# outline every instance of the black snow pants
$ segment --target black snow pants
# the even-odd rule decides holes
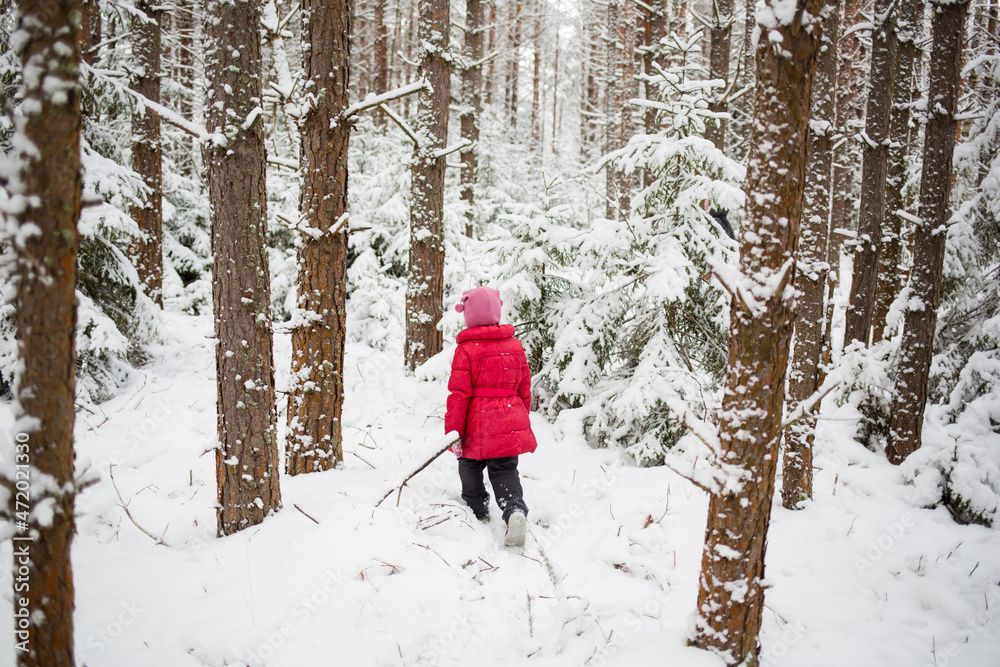
[[[462,497],[473,510],[476,517],[481,519],[487,517],[490,497],[484,485],[483,469],[487,470],[499,506],[505,523],[514,511],[519,510],[527,517],[528,510],[523,498],[523,493],[517,470],[518,456],[478,460],[459,457],[459,474],[462,485]]]

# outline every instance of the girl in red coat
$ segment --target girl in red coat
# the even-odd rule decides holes
[[[498,290],[486,287],[479,287],[465,292],[456,310],[463,313],[467,328],[458,334],[450,379],[445,426],[446,433],[455,432],[461,439],[458,459],[463,498],[481,521],[489,521],[489,495],[484,485],[483,470],[487,470],[497,501],[507,525],[506,546],[519,546],[524,544],[527,511],[517,470],[518,455],[534,451],[537,445],[529,421],[531,402],[531,376],[522,344],[514,336],[514,326],[499,324],[502,302]]]

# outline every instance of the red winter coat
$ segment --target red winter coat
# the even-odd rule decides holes
[[[468,328],[459,333],[448,386],[450,392],[445,419],[445,433],[456,431],[462,439],[462,457],[478,460],[512,456],[535,451],[537,444],[530,426],[528,414],[531,406],[530,372],[522,345],[514,336],[514,327],[509,324]]]

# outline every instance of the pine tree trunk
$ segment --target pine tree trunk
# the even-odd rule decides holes
[[[496,1],[489,0],[489,35],[487,52],[493,55],[496,51],[497,17]],[[485,84],[486,90],[486,105],[492,105],[493,103],[496,85],[496,66],[497,58],[495,57],[488,62],[488,73]]]
[[[855,174],[859,171],[860,159],[856,137],[861,128],[863,110],[858,92],[860,81],[858,70],[864,58],[862,47],[858,39],[858,32],[850,29],[862,20],[862,0],[843,0],[841,15],[841,31],[843,36],[838,45],[837,97],[836,108],[837,117],[836,128],[841,140],[838,147],[834,149],[833,194],[831,209],[831,235],[828,250],[828,262],[831,268],[828,283],[828,290],[831,295],[840,281],[840,261],[844,237],[841,231],[851,228],[853,221],[853,212],[849,208],[849,203],[855,200]],[[834,301],[830,298],[824,328],[824,353],[825,363],[829,360],[832,344],[832,333],[831,329]]]
[[[647,51],[644,56],[644,67],[647,77],[657,76],[657,72],[653,64],[664,67],[663,48],[660,42],[666,35],[666,22],[667,0],[657,0],[650,4],[652,11],[648,20],[649,32]],[[658,129],[657,109],[647,108],[645,112],[645,133],[654,135]],[[644,90],[646,99],[656,100],[660,97],[658,87],[646,81]]]
[[[620,15],[620,0],[608,0],[607,5],[605,76],[604,118],[605,126],[604,151],[607,155],[618,148],[619,130],[613,119],[615,114],[619,109],[621,95],[619,89],[620,82],[617,75],[617,69],[619,62],[617,44]],[[618,181],[613,167],[610,163],[605,167],[606,181],[606,204],[605,217],[610,220],[616,219],[616,208],[618,204]]]
[[[899,376],[890,415],[890,433],[886,451],[890,462],[898,464],[921,446],[922,429],[940,294],[948,222],[953,158],[957,129],[956,113],[961,73],[964,26],[969,4],[967,0],[954,2],[933,2],[933,43],[929,73],[928,116],[925,131],[918,222],[915,227],[913,268],[909,284],[911,292],[905,312]]]
[[[178,101],[178,111],[183,118],[190,121],[194,120],[194,106],[193,102],[194,92],[194,14],[195,8],[191,0],[179,0],[176,4],[176,14],[174,24],[178,33],[177,66],[175,80],[180,90]],[[181,155],[178,161],[181,176],[192,177],[195,173],[195,156],[196,148],[194,138],[185,135],[183,140],[190,150],[187,155]]]
[[[709,79],[719,79],[728,84],[731,42],[731,29],[733,18],[733,0],[712,0],[713,11],[711,18],[710,36]],[[728,121],[719,119],[706,125],[705,137],[721,150],[725,150]],[[715,113],[724,113],[728,111],[728,103],[722,99],[726,90],[718,90],[712,93],[713,98],[709,105],[709,110]]]
[[[149,189],[145,205],[131,207],[131,215],[146,238],[133,240],[131,252],[140,281],[147,295],[162,308],[163,253],[162,244],[162,166],[160,116],[144,109],[139,109],[132,119],[132,167]],[[160,103],[161,24],[162,14],[158,4],[150,0],[137,0],[136,9],[147,17],[132,16],[134,62],[132,88],[153,102]]]
[[[374,93],[379,94],[386,92],[389,88],[389,80],[390,74],[389,67],[388,34],[385,19],[385,2],[375,1],[373,11],[374,53]],[[373,111],[373,118],[377,127],[383,127],[385,123],[385,116],[380,108]]]
[[[443,314],[444,259],[443,210],[445,158],[435,156],[446,144],[450,93],[450,65],[446,57],[449,46],[449,0],[425,0],[419,4],[418,41],[421,46],[419,76],[428,80],[433,90],[420,92],[415,127],[420,143],[415,147],[411,170],[411,220],[410,271],[406,300],[407,323],[406,328],[405,365],[411,370],[442,350],[443,340],[437,326]]]
[[[530,153],[535,154],[540,154],[542,145],[542,120],[540,103],[542,50],[542,32],[541,3],[537,0],[534,4],[533,29],[532,43],[533,49],[532,101],[530,123],[531,130],[530,139]]]
[[[621,36],[622,48],[619,54],[620,65],[616,68],[621,72],[619,87],[620,95],[618,100],[620,117],[618,147],[626,146],[634,134],[633,111],[629,100],[634,97],[635,81],[634,68],[636,35],[635,4],[630,0],[626,0],[621,6]],[[630,216],[632,181],[631,176],[622,168],[618,173],[618,211],[623,221]]]
[[[559,134],[559,57],[560,53],[559,34],[559,26],[557,22],[555,27],[554,48],[553,77],[552,123],[552,139],[551,150],[553,155],[558,155],[559,151],[557,143]]]
[[[795,255],[797,251],[805,174],[807,130],[812,82],[822,28],[811,21],[820,11],[820,0],[800,0],[792,17],[785,7],[780,14],[788,22],[768,27],[769,39],[760,39],[757,51],[756,111],[747,179],[747,217],[740,258],[740,291],[756,295],[752,310],[735,298],[731,311],[729,362],[720,423],[721,459],[744,474],[740,491],[719,491],[711,495],[702,564],[694,645],[727,653],[729,664],[758,665],[758,641],[764,598],[764,564],[775,477],[789,347],[794,319]],[[776,9],[768,0],[763,10],[774,18]],[[780,34],[781,51],[772,47]]]
[[[350,3],[346,0],[303,0],[303,41],[309,48],[302,50],[306,92],[312,93],[314,101],[300,121],[303,184],[300,205],[303,226],[316,232],[302,234],[298,257],[298,292],[292,332],[292,379],[288,402],[285,470],[291,475],[331,469],[343,459],[341,420],[344,394],[343,365],[346,330],[347,214],[348,147],[351,123],[339,120],[339,113],[349,105],[348,92],[350,54],[348,39],[351,24]]]
[[[892,110],[890,122],[886,194],[885,226],[883,230],[879,261],[877,293],[873,319],[873,340],[878,341],[891,337],[892,332],[886,330],[886,321],[890,307],[902,288],[901,276],[903,217],[897,213],[906,209],[904,190],[910,157],[909,146],[911,115],[910,108],[914,87],[915,64],[917,55],[917,42],[922,32],[924,2],[920,0],[902,0],[895,30],[892,37],[896,42],[896,55]]]
[[[478,159],[479,123],[482,110],[482,65],[476,63],[483,58],[483,44],[482,33],[483,13],[482,0],[467,0],[467,6],[465,41],[465,50],[471,66],[462,70],[462,95],[463,105],[460,120],[461,137],[472,143],[460,152],[460,158],[462,164],[460,194],[462,200],[466,202],[466,234],[470,239],[473,235],[473,225],[475,217],[475,198],[474,191],[477,178]]]
[[[81,208],[81,92],[79,82],[80,45],[78,39],[79,1],[21,0],[18,4],[15,50],[24,70],[35,74],[23,77],[19,113],[10,117],[15,131],[11,160],[16,170],[5,169],[5,188],[24,205],[16,214],[11,213],[19,242],[11,244],[16,261],[11,268],[19,362],[14,383],[13,459],[4,465],[12,495],[8,508],[14,512],[12,604],[16,663],[23,667],[74,666],[74,589],[70,555],[74,530],[74,411],[76,319],[75,296],[78,243],[77,223]]]
[[[355,79],[357,85],[358,99],[363,100],[370,90],[370,68],[367,59],[372,56],[372,52],[369,48],[369,22],[367,14],[368,4],[367,0],[352,0],[352,14],[355,18],[353,29],[352,51],[356,54],[357,64]],[[381,0],[375,0],[376,4]]]
[[[507,109],[509,125],[512,130],[516,130],[517,126],[518,104],[519,70],[520,48],[521,44],[523,0],[514,0],[511,4],[511,22],[513,26],[511,41],[511,49],[507,81]]]
[[[846,314],[844,347],[856,340],[867,346],[870,340],[878,276],[878,261],[882,235],[882,218],[884,213],[889,144],[889,130],[895,62],[894,18],[895,0],[875,0],[874,12],[876,19],[872,37],[872,52],[863,155],[860,209],[849,305]]]
[[[266,238],[265,155],[263,117],[259,102],[262,95],[262,73],[259,6],[256,0],[208,0],[205,6],[206,66],[209,100],[206,115],[208,132],[223,139],[206,143],[213,257],[213,300],[215,320],[219,447],[215,452],[218,493],[217,521],[220,537],[258,523],[281,506],[277,449],[270,291]]]
[[[803,194],[803,213],[797,265],[796,287],[799,292],[794,334],[795,340],[788,377],[788,412],[793,410],[818,390],[823,341],[823,319],[825,315],[825,291],[828,272],[827,251],[829,232],[833,146],[835,139],[835,88],[840,20],[837,3],[829,3],[823,9],[825,15],[814,81],[808,138],[806,176]],[[782,505],[788,509],[797,509],[802,501],[812,498],[814,422],[801,421],[790,427],[786,433],[782,473]]]

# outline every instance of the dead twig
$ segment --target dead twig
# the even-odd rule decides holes
[[[293,503],[292,506],[306,517],[319,526],[320,522],[300,508],[298,505]]]
[[[119,500],[119,504],[135,527],[152,539],[157,544],[163,546],[169,546],[166,542],[154,535],[137,523],[124,500],[117,486],[113,473],[114,464],[109,464],[109,474],[115,491]]]

